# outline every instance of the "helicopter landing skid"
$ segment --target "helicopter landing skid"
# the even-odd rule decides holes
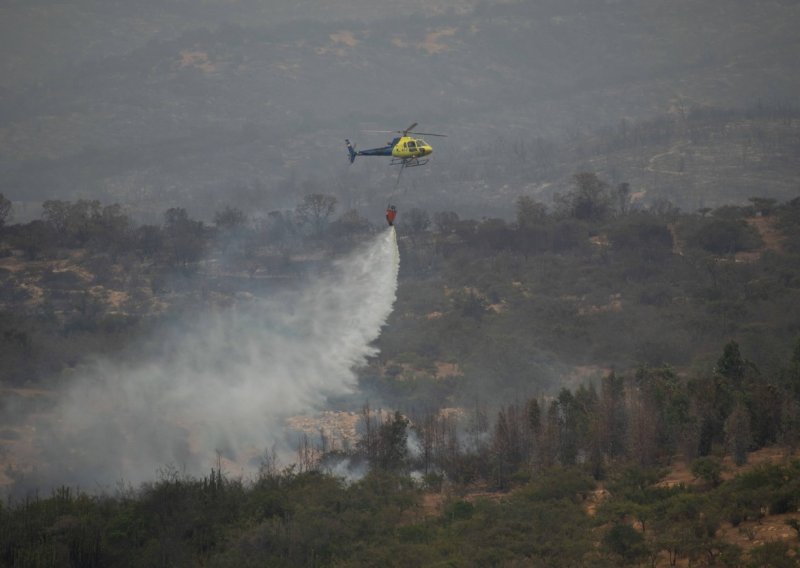
[[[393,158],[390,163],[390,165],[399,165],[402,167],[411,167],[422,166],[428,163],[429,159],[409,158]]]

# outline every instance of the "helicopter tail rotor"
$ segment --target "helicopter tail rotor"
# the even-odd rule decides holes
[[[348,151],[350,163],[353,163],[357,155],[355,148],[355,146],[348,140],[350,139],[345,139]]]

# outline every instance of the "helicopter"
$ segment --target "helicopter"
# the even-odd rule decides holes
[[[429,144],[417,136],[426,136],[447,137],[443,134],[413,132],[418,123],[414,123],[405,130],[383,131],[367,131],[367,132],[390,133],[396,133],[401,135],[392,139],[386,146],[358,151],[348,138],[346,141],[350,163],[353,163],[357,156],[391,156],[390,165],[398,165],[402,168],[426,165],[433,150]]]

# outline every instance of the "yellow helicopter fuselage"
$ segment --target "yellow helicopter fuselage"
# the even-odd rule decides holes
[[[405,159],[425,157],[432,153],[432,147],[423,140],[419,138],[415,138],[410,136],[403,136],[398,139],[392,148],[391,154],[394,158]]]

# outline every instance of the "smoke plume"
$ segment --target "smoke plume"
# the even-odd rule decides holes
[[[38,429],[39,462],[38,475],[29,476],[26,485],[80,484],[82,488],[102,487],[121,482],[136,484],[154,478],[160,468],[171,465],[194,475],[207,472],[221,455],[243,465],[284,440],[284,421],[288,416],[318,409],[329,396],[353,391],[356,381],[353,369],[377,352],[370,342],[375,340],[391,311],[396,295],[399,255],[394,228],[389,228],[364,248],[339,261],[318,278],[301,289],[241,304],[225,313],[198,317],[189,331],[172,335],[154,359],[127,366],[111,361],[93,364],[66,390],[58,404],[52,422]]]

